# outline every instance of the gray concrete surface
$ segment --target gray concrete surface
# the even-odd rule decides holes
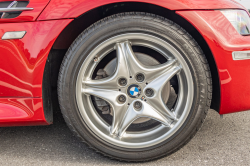
[[[110,160],[97,154],[78,141],[71,133],[61,117],[60,114],[56,115],[54,124],[50,126],[28,127],[22,127],[0,128],[0,165],[6,166],[7,165],[57,165],[129,165],[157,165],[155,166],[177,165],[250,165],[250,112],[245,112],[227,115],[224,116],[224,119],[220,119],[219,115],[211,109],[202,128],[191,142],[184,147],[184,148],[170,156],[152,162],[135,164],[118,162],[116,161]]]

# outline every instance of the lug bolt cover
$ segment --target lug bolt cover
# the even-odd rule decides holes
[[[143,82],[145,78],[145,76],[141,73],[140,73],[136,75],[136,80],[139,82]]]
[[[120,84],[118,85],[125,86],[127,85],[127,81],[126,78],[120,78],[118,82]]]
[[[118,98],[118,101],[122,103],[124,103],[126,101],[126,97],[124,95],[120,95]]]
[[[149,88],[148,90],[147,88],[145,92],[146,96],[151,97],[154,95],[154,91],[153,90]]]
[[[137,110],[140,110],[142,107],[142,103],[140,101],[136,101],[134,104],[134,108]]]

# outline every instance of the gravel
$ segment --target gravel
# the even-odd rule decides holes
[[[219,114],[212,110],[210,110],[207,118],[202,128],[192,140],[183,148],[170,156],[155,161],[144,163],[127,163],[114,161],[104,157],[87,148],[85,144],[79,142],[71,133],[59,113],[55,114],[54,120],[54,124],[49,126],[21,127],[0,128],[0,165],[19,165],[58,165],[103,165],[148,165],[152,166],[169,165],[238,165],[249,165],[250,161],[250,121],[250,112],[244,112],[227,115],[226,114],[222,120],[219,115]]]

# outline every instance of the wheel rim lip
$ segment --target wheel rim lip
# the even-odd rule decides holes
[[[193,101],[194,94],[193,79],[189,68],[186,62],[180,53],[172,46],[167,42],[157,37],[148,34],[140,33],[125,33],[127,34],[118,35],[111,38],[103,42],[93,49],[93,50],[86,58],[81,67],[77,77],[76,86],[76,99],[78,108],[81,116],[89,129],[98,137],[108,143],[115,145],[119,147],[135,149],[133,148],[144,148],[156,145],[166,140],[176,133],[181,127],[187,118],[191,109]],[[86,96],[81,93],[82,83],[83,80],[91,76],[96,66],[93,61],[94,56],[99,54],[100,50],[105,50],[100,58],[101,60],[110,50],[105,49],[105,47],[114,44],[118,41],[124,41],[126,40],[133,41],[132,44],[145,46],[151,42],[168,49],[167,50],[172,53],[182,66],[183,70],[183,74],[185,74],[185,78],[187,83],[188,93],[186,96],[187,100],[184,110],[177,123],[167,132],[167,128],[162,125],[143,133],[134,133],[126,132],[122,140],[109,136],[109,128],[106,122],[99,116],[95,110],[90,98]],[[150,140],[146,140],[145,142],[141,142],[140,140],[132,142],[130,138],[133,137],[133,134],[138,136],[137,138],[149,137],[153,134],[156,136]],[[157,51],[161,52],[165,56],[168,58],[172,58],[165,53],[158,49]],[[150,40],[147,44],[141,42],[146,40]],[[95,121],[99,120],[99,124],[93,123],[94,119]],[[148,45],[151,49],[156,49],[158,48],[153,47]],[[161,135],[158,133],[166,133]],[[102,127],[106,125],[106,128]]]

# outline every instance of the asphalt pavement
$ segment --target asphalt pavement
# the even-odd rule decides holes
[[[194,138],[183,148],[179,151],[167,157],[155,161],[144,163],[127,163],[114,161],[99,155],[75,138],[64,122],[60,113],[56,113],[54,119],[54,124],[49,126],[21,127],[0,128],[0,165],[8,166],[19,165],[47,165],[51,166],[56,165],[72,165],[76,166],[81,165],[146,165],[154,166],[179,165],[230,165],[250,165],[250,112],[244,112],[227,115],[226,114],[222,120],[216,111],[210,110],[203,126]]]

